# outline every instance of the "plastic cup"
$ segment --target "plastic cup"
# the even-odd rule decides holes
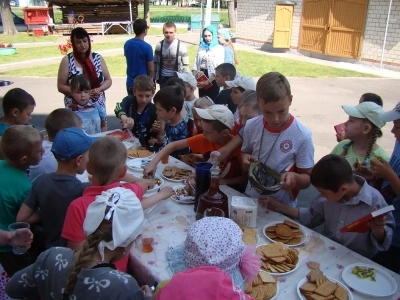
[[[221,209],[213,207],[209,208],[204,211],[204,217],[225,217],[225,213]]]
[[[169,243],[168,240],[162,239],[156,239],[152,244],[154,251],[155,256],[156,264],[158,267],[164,267],[167,265],[166,256],[166,251],[167,253],[169,247]]]
[[[153,247],[152,245],[154,241],[154,238],[145,235],[144,237],[143,235],[141,240],[142,246],[142,252],[145,253],[149,253],[153,252]]]
[[[169,155],[164,155],[166,156],[162,157],[161,161],[163,165],[164,164],[168,164],[169,160]]]
[[[30,224],[23,222],[17,222],[9,225],[8,228],[11,231],[12,237],[11,243],[13,252],[14,254],[19,255],[25,254],[27,251],[27,247],[23,245],[26,243],[27,236],[27,231],[29,231],[30,225]]]

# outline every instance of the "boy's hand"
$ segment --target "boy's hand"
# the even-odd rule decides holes
[[[344,140],[344,138],[342,134],[336,134],[336,138],[338,143]]]
[[[155,138],[152,138],[148,140],[148,142],[149,146],[153,146],[159,141]]]
[[[167,199],[172,196],[176,194],[173,188],[169,186],[168,186],[161,188],[161,189],[159,193],[163,200]]]
[[[120,122],[122,126],[122,128],[129,128],[129,129],[133,128],[134,124],[134,120],[133,119],[126,116],[127,115],[122,115],[121,118]]]
[[[384,179],[388,179],[394,175],[396,175],[395,174],[392,168],[389,164],[389,163],[382,159],[380,159],[380,161],[375,160],[371,160],[370,162],[371,166],[371,169],[374,175],[380,177]]]
[[[294,189],[296,185],[297,181],[297,173],[291,172],[287,172],[283,174],[282,173],[280,184],[284,184],[285,185],[281,188],[287,191],[290,191]]]
[[[251,162],[257,162],[257,159],[253,156],[251,154],[243,153],[242,156],[242,166],[245,171],[248,171],[249,167]]]
[[[197,87],[201,89],[203,88],[210,83],[209,81],[205,81],[203,82],[199,82],[197,83]]]
[[[362,177],[367,181],[372,181],[374,178],[374,174],[372,170],[366,167],[362,166],[359,170],[355,170],[355,174],[356,174]]]
[[[152,179],[143,179],[139,181],[142,182],[149,187],[148,188],[148,189],[152,189],[154,187],[155,183],[156,182]]]
[[[142,286],[141,288],[143,291],[145,297],[152,297],[153,295],[151,290],[149,286],[147,285]]]
[[[268,201],[267,204],[267,209],[278,212],[280,211],[280,207],[281,203],[276,200],[275,198],[267,196],[261,196],[257,199],[260,201]],[[267,198],[268,200],[264,199]]]
[[[384,214],[383,216],[379,216],[375,218],[374,218],[366,224],[371,228],[372,233],[378,241],[378,242],[382,243],[384,241],[386,233],[384,228],[386,224],[386,218]],[[374,210],[376,210],[378,209],[376,206]]]
[[[151,131],[154,132],[158,132],[160,129],[160,121],[155,120],[153,124],[152,125]]]
[[[154,176],[157,166],[158,165],[156,165],[152,162],[151,162],[145,166],[143,170],[144,179],[145,178],[149,178]]]

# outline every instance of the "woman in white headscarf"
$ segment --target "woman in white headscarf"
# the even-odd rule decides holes
[[[6,293],[9,297],[18,299],[27,298],[38,298],[43,300],[52,299],[98,299],[101,295],[101,299],[146,299],[152,299],[152,294],[148,286],[139,287],[137,281],[130,275],[116,270],[113,263],[128,255],[133,242],[137,236],[141,233],[144,216],[142,207],[139,200],[133,192],[123,188],[118,187],[109,190],[96,197],[95,201],[88,207],[83,227],[88,237],[80,251],[76,252],[68,248],[57,247],[49,249],[41,254],[35,263],[15,273],[6,287]]]

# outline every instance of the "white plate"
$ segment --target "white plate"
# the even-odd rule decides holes
[[[179,183],[182,183],[184,179],[178,179],[180,180],[174,179],[172,179],[167,177],[162,174],[161,173],[161,177],[168,181]]]
[[[276,293],[272,298],[269,298],[269,300],[273,300],[276,299],[277,295],[278,297],[279,291],[279,282],[278,278],[275,278],[276,280],[277,285],[275,286],[277,286]],[[264,271],[260,270],[262,271],[260,272],[266,272]]]
[[[171,200],[177,203],[182,204],[193,204],[194,202],[194,196],[189,196],[183,197],[181,196],[179,200],[176,199],[172,197],[170,197]],[[177,189],[185,188],[185,185],[174,186],[173,188],[176,192]]]
[[[265,271],[266,270],[260,269],[260,271],[262,271],[267,272],[273,276],[281,276],[289,274],[293,272],[299,267],[300,259],[298,259],[298,261],[295,267],[291,270],[287,272],[281,273],[277,273]],[[257,245],[257,248],[261,246],[267,245],[269,244],[260,244],[262,245]],[[283,244],[286,246],[289,246],[287,245]]]
[[[305,242],[307,238],[307,234],[303,227],[299,224],[291,220],[290,221],[299,225],[299,230],[303,233],[303,237],[301,238],[300,243],[291,245],[287,244],[284,245],[287,245],[289,247],[296,247],[301,245]],[[277,242],[267,236],[265,232],[266,228],[272,226],[274,226],[279,223],[283,223],[283,221],[276,221],[266,224],[263,228],[263,233],[266,238],[271,242]]]
[[[155,179],[159,179],[160,181],[160,185],[155,184],[153,188],[148,190],[147,191],[145,194],[152,193],[154,193],[158,191],[158,189],[162,188],[164,184],[164,180],[161,178],[157,176],[156,175]]]
[[[361,263],[356,263],[348,266],[343,270],[342,274],[342,278],[346,284],[355,290],[363,294],[371,296],[379,297],[383,297],[393,295],[397,290],[397,284],[395,280],[385,271],[381,268],[374,265],[370,265]],[[366,267],[375,269],[375,275],[376,281],[374,282],[369,278],[361,279],[356,274],[352,274],[352,270],[355,266]]]
[[[152,161],[148,159],[138,158],[137,158],[132,160],[131,160],[127,162],[127,167],[132,170],[135,171],[139,172],[143,172],[143,167]]]
[[[354,299],[352,294],[350,290],[343,284],[341,282],[334,279],[330,277],[327,277],[329,280],[333,282],[338,284],[348,292],[348,300],[352,300]],[[308,282],[308,279],[306,278],[304,278],[298,283],[297,287],[297,291],[298,295],[301,300],[307,300],[307,299],[300,291],[300,287],[307,282]]]

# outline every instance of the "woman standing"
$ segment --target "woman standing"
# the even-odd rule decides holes
[[[200,76],[204,73],[208,77],[208,81],[200,82],[198,83],[199,91],[199,97],[207,96],[214,100],[218,94],[220,89],[217,85],[215,79],[215,68],[220,64],[224,63],[225,56],[225,52],[224,48],[220,45],[218,41],[217,32],[214,26],[207,26],[203,31],[202,38],[192,69],[192,73],[196,78]],[[207,89],[203,88],[210,83],[212,83],[211,87]]]
[[[112,81],[106,64],[103,58],[100,54],[91,51],[91,43],[90,38],[85,29],[79,27],[71,30],[70,40],[74,51],[65,56],[62,60],[59,68],[57,86],[59,92],[65,94],[64,101],[66,107],[72,102],[71,90],[69,84],[72,78],[73,77],[79,74],[84,74],[89,79],[91,86],[90,94],[92,102],[97,102],[106,109],[106,105],[105,90],[111,87]]]

